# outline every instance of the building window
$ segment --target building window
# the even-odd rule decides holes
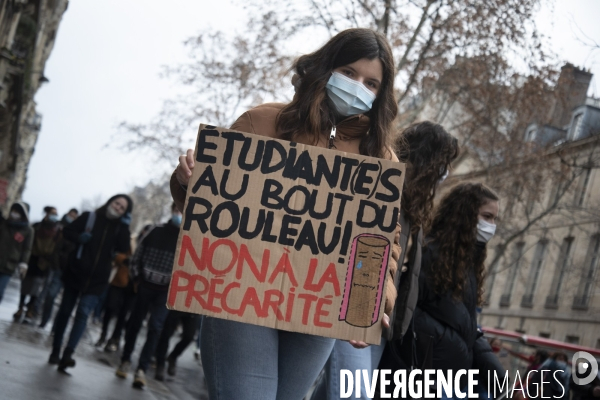
[[[582,130],[583,117],[583,113],[579,113],[574,117],[573,122],[571,126],[570,138],[573,140],[577,140],[581,136]]]
[[[592,169],[587,167],[583,172],[579,179],[574,199],[574,206],[583,206],[585,201],[585,197],[590,180]]]
[[[515,286],[516,278],[520,270],[520,266],[523,264],[522,260],[525,244],[524,242],[520,242],[515,244],[513,252],[512,261],[512,265],[508,269],[508,275],[504,289],[503,293],[500,300],[500,306],[504,307],[509,306],[514,287]]]
[[[577,336],[567,335],[565,339],[565,342],[571,344],[579,344],[579,342],[580,338]]]
[[[596,347],[598,349],[600,349],[600,338],[598,339],[597,339],[595,348]]]
[[[573,308],[578,309],[587,309],[594,285],[596,271],[598,266],[598,262],[600,255],[600,234],[596,234],[591,238],[586,259],[579,284],[580,291],[574,300]]]
[[[529,277],[527,281],[526,291],[522,298],[521,305],[523,307],[533,307],[533,298],[543,264],[545,256],[547,245],[548,242],[544,239],[537,243],[534,257],[531,266]]]
[[[549,334],[551,333],[545,332],[540,332],[538,337],[545,338],[549,339],[551,335]]]
[[[574,241],[574,237],[566,237],[563,241],[560,251],[560,253],[556,267],[549,294],[546,299],[546,308],[558,308],[558,301],[564,278],[570,264],[570,259],[572,247]]]

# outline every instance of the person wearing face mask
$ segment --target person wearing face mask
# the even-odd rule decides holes
[[[73,208],[61,218],[61,223],[62,227],[63,227],[71,223],[75,220],[76,220],[79,215],[79,211],[75,208]]]
[[[20,322],[24,312],[26,297],[30,297],[25,315],[24,322],[31,323],[37,314],[35,309],[38,297],[42,290],[45,281],[50,272],[58,267],[59,261],[59,251],[61,247],[61,238],[59,226],[59,218],[56,208],[51,206],[45,206],[44,211],[45,215],[41,222],[36,223],[32,225],[34,232],[34,238],[31,255],[28,263],[28,267],[26,275],[21,284],[21,289],[20,300],[17,312],[13,316],[14,322]]]
[[[28,215],[28,207],[25,203],[17,202],[12,204],[9,212],[8,219],[0,218],[0,303],[2,300],[4,292],[14,272],[17,271],[22,280],[25,277],[32,248],[34,234],[32,229],[29,224]]]
[[[499,209],[499,198],[492,190],[480,183],[461,183],[452,188],[441,200],[435,211],[429,231],[424,241],[418,285],[418,297],[411,324],[412,335],[406,335],[397,350],[399,356],[407,368],[433,369],[453,372],[453,376],[458,370],[474,368],[480,370],[478,377],[487,376],[487,369],[494,369],[503,374],[504,370],[477,326],[476,309],[483,301],[483,282],[487,243],[493,236]],[[466,378],[461,381],[461,390],[466,384]],[[447,394],[451,399],[454,394]]]
[[[171,216],[168,222],[150,229],[141,239],[130,261],[131,275],[137,290],[137,297],[127,325],[123,350],[121,357],[121,363],[116,372],[117,376],[124,379],[127,377],[131,363],[131,358],[142,324],[148,313],[150,314],[146,339],[140,355],[138,364],[135,371],[133,386],[137,388],[143,388],[146,384],[145,374],[155,351],[168,311],[166,307],[167,298],[182,217],[181,213],[174,203],[171,208]]]
[[[66,269],[64,273],[64,287],[62,301],[54,322],[54,331],[53,346],[48,363],[53,364],[58,364],[59,371],[65,371],[67,367],[75,367],[75,361],[72,357],[77,345],[85,330],[89,314],[98,303],[100,294],[108,287],[114,253],[127,253],[130,248],[130,234],[129,227],[130,217],[133,207],[133,203],[129,195],[119,194],[110,198],[104,205],[93,212],[84,212],[75,221],[64,227],[63,232],[64,239],[73,243],[76,248],[69,255]],[[72,312],[77,304],[77,310],[67,344],[61,357],[60,355],[63,343],[63,337]]]
[[[337,34],[318,50],[298,58],[292,68],[295,74],[292,80],[296,93],[289,104],[265,103],[242,114],[230,129],[324,148],[398,161],[390,145],[394,121],[398,110],[393,90],[395,69],[392,53],[389,44],[384,36],[370,29],[348,29]],[[204,317],[201,332],[201,353],[210,398],[235,399],[301,399],[308,391],[326,362],[334,344],[333,339],[263,327],[228,320]],[[179,164],[171,179],[171,193],[178,207],[182,211],[186,195],[186,189],[194,167],[193,149],[179,158]],[[396,291],[393,282],[397,269],[399,230],[398,226],[387,278],[383,325],[389,326],[389,316],[395,303]],[[351,340],[350,345],[362,348],[368,346],[363,341]]]
[[[569,399],[569,387],[571,372],[568,362],[568,358],[566,354],[562,352],[556,352],[542,363],[535,372],[530,375],[527,384],[530,397],[561,399]]]

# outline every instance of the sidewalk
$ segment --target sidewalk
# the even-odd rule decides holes
[[[152,369],[148,371],[148,386],[144,391],[132,388],[132,374],[126,381],[115,376],[115,370],[119,360],[119,355],[106,353],[93,347],[94,340],[99,337],[99,328],[90,324],[76,351],[75,358],[77,363],[76,367],[68,370],[70,375],[58,372],[55,366],[49,365],[47,361],[51,347],[50,326],[43,330],[33,325],[12,323],[12,314],[17,310],[20,282],[13,278],[9,284],[0,307],[0,394],[0,398],[15,399],[81,400],[94,399],[121,400],[125,398],[133,400],[208,399],[201,366],[193,357],[194,346],[192,344],[178,361],[177,377],[167,377],[164,383],[152,379],[154,373]],[[134,366],[145,337],[145,330],[137,340],[137,347],[134,353]]]

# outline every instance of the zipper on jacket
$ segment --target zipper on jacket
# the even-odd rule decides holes
[[[89,285],[94,272],[95,272],[103,246],[108,228],[108,226],[105,226],[105,227],[98,251],[95,259],[91,273],[82,291],[83,294],[87,289]]]
[[[334,141],[334,140],[336,136],[336,127],[337,126],[333,125],[331,131],[329,139],[329,144],[328,148],[331,149],[335,148]]]

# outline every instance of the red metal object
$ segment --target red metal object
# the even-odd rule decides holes
[[[482,331],[488,334],[501,338],[517,340],[525,344],[536,347],[543,347],[556,349],[574,353],[580,351],[588,352],[596,357],[600,357],[600,349],[596,349],[545,338],[523,334],[515,332],[486,327],[481,327]]]

